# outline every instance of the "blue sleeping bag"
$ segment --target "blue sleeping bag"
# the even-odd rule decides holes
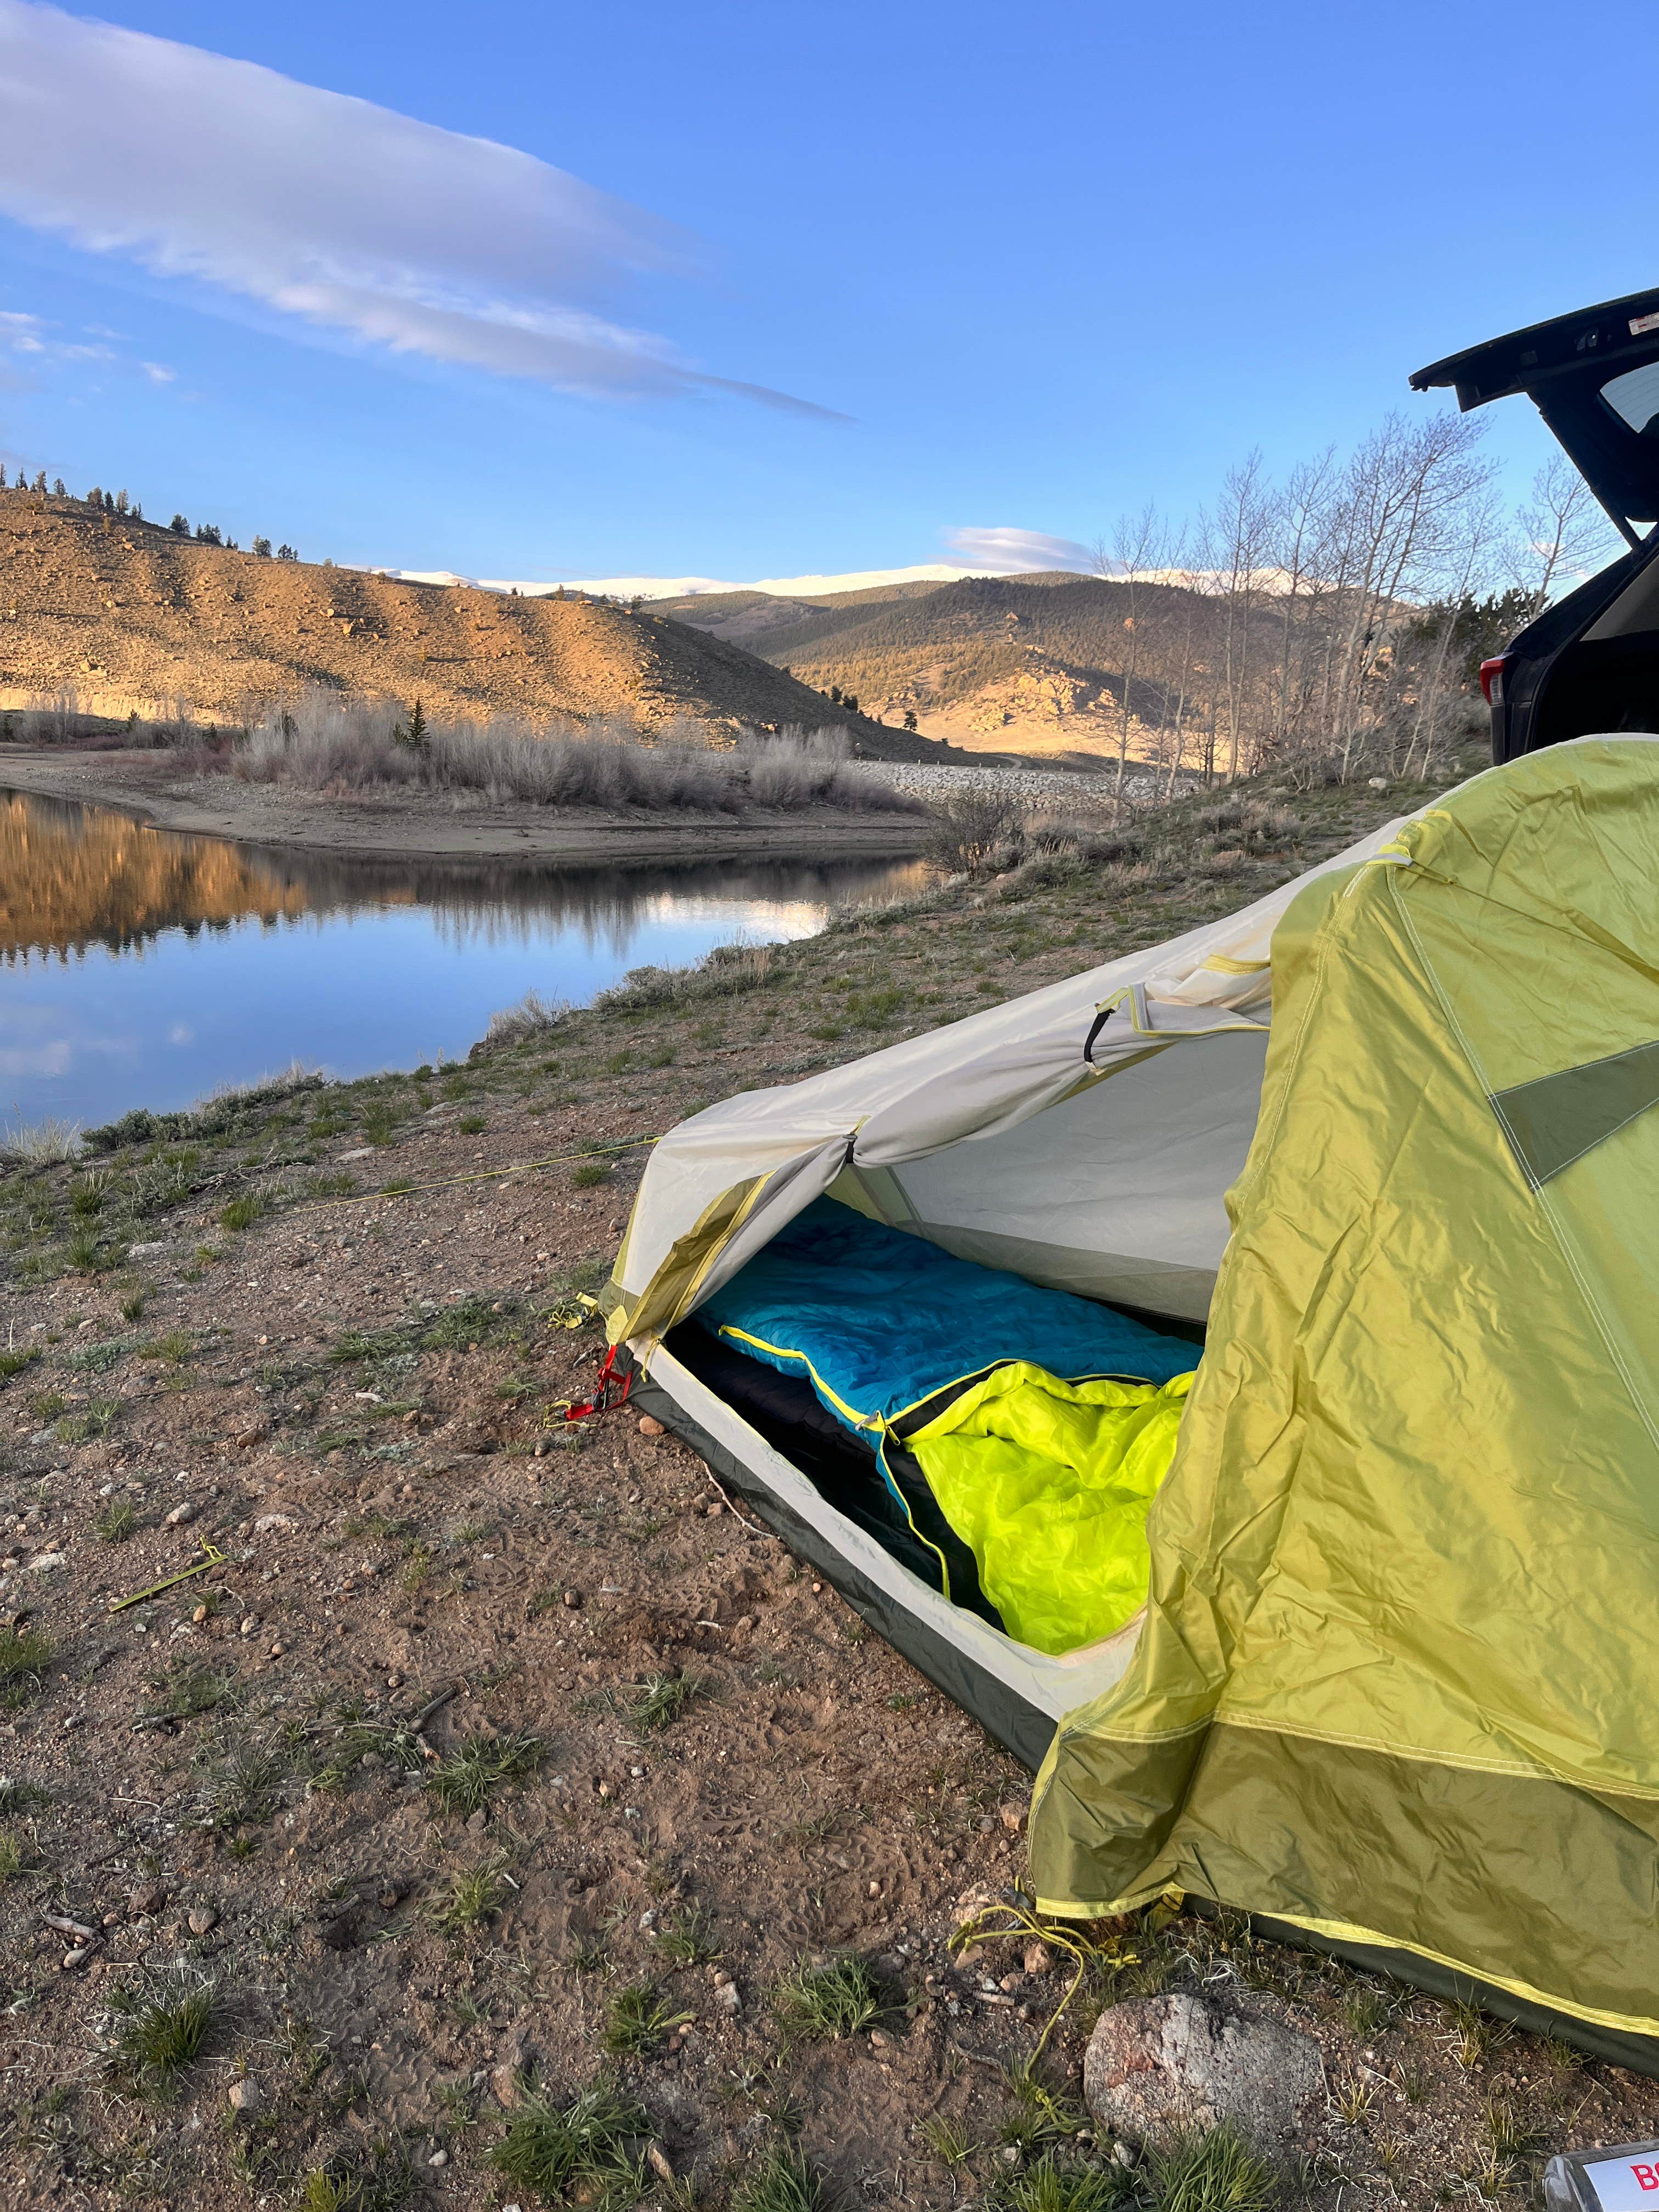
[[[1037,1285],[1016,1274],[960,1260],[932,1243],[877,1223],[833,1200],[820,1197],[698,1310],[694,1320],[747,1353],[786,1372],[807,1374],[824,1405],[851,1428],[875,1431],[954,1385],[1004,1362],[1027,1360],[1067,1381],[1109,1376],[1160,1384],[1194,1368],[1199,1353],[1192,1342],[1168,1337],[1090,1299]]]

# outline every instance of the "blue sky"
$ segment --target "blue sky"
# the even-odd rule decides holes
[[[1572,20],[1536,3],[1123,6],[906,0],[811,6],[502,0],[477,11],[421,0],[285,0],[284,7],[131,0],[82,19],[0,0],[0,459],[131,491],[147,508],[293,541],[307,557],[522,578],[689,573],[738,577],[901,566],[949,557],[952,532],[1007,527],[1089,544],[1145,500],[1188,511],[1254,444],[1273,469],[1422,401],[1404,381],[1421,362],[1517,324],[1659,282],[1659,176],[1650,154],[1659,13],[1617,0]],[[1493,410],[1489,446],[1519,493],[1548,444],[1520,402]],[[86,28],[94,21],[203,51],[137,47]],[[258,64],[294,83],[215,70],[213,55]],[[301,87],[352,96],[385,114],[312,100]]]

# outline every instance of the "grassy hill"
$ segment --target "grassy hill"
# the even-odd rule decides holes
[[[432,717],[515,714],[537,726],[624,713],[649,731],[688,716],[719,732],[748,726],[843,726],[859,751],[875,758],[933,758],[938,746],[836,709],[769,657],[654,606],[635,611],[580,598],[519,598],[471,587],[413,583],[330,566],[277,560],[194,541],[161,526],[21,489],[0,493],[0,707],[18,707],[69,690],[88,713],[121,715],[181,698],[202,716],[233,719],[308,684],[422,702]]]
[[[1121,583],[1069,574],[883,586],[808,600],[780,599],[751,591],[658,603],[678,619],[744,645],[817,689],[851,691],[866,711],[898,722],[907,709],[916,713],[921,731],[964,745],[1019,750],[1115,751],[1121,719],[1129,588]],[[1190,622],[1200,640],[1216,625],[1215,602],[1176,586],[1141,585],[1136,593],[1137,625],[1165,629]],[[1154,711],[1158,697],[1138,684],[1132,707],[1138,716]]]

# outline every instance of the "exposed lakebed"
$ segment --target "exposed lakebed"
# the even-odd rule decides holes
[[[907,857],[801,862],[775,859],[594,867],[340,858],[156,830],[115,810],[0,790],[0,1121],[58,1116],[95,1125],[136,1106],[177,1109],[224,1085],[251,1082],[299,1060],[341,1077],[463,1056],[495,1012],[530,992],[580,1005],[637,966],[689,964],[719,943],[782,941],[815,933],[836,905],[900,896],[925,880],[924,865]]]

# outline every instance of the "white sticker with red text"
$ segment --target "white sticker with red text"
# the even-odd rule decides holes
[[[1635,2208],[1659,2206],[1659,2148],[1640,2157],[1603,2160],[1583,2169],[1603,2212],[1635,2212]]]

